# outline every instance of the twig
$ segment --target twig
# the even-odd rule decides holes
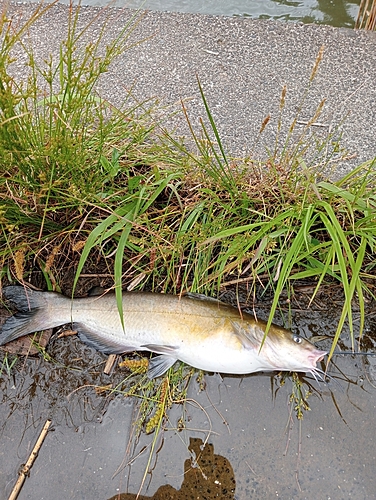
[[[103,369],[104,374],[109,375],[117,358],[117,355],[115,354],[110,354],[108,357],[104,370]]]
[[[314,126],[324,128],[329,128],[330,126],[330,124],[318,122],[314,122],[310,124],[310,126]],[[300,125],[307,125],[310,123],[307,121],[302,121],[298,120],[296,123]]]
[[[41,447],[46,436],[50,425],[52,420],[47,420],[29,457],[26,463],[20,470],[18,479],[8,499],[9,500],[15,500],[18,496],[25,480],[28,475]]]

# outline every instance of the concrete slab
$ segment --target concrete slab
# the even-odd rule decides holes
[[[279,102],[282,86],[287,85],[286,106],[283,121],[286,128],[301,106],[300,117],[302,121],[309,120],[322,99],[326,99],[324,110],[318,121],[328,127],[316,127],[321,137],[342,124],[342,146],[353,159],[340,162],[339,175],[376,155],[376,33],[329,27],[216,16],[155,12],[146,12],[131,37],[132,41],[145,40],[119,57],[101,83],[100,92],[114,103],[121,103],[130,87],[136,99],[155,97],[166,107],[165,115],[174,110],[179,110],[178,114],[164,122],[168,128],[176,127],[178,134],[185,135],[189,133],[182,115],[180,100],[184,98],[194,125],[205,112],[198,88],[196,77],[200,80],[227,151],[233,156],[245,156],[251,152],[263,119],[270,113],[271,120],[256,149],[257,155],[265,156],[265,147],[273,148],[279,112]],[[42,57],[57,48],[59,40],[65,37],[67,6],[57,4],[30,30],[30,40]],[[105,37],[116,36],[134,11],[128,10],[108,9],[106,15],[110,16],[109,30]],[[325,47],[324,58],[302,106],[302,100],[308,88],[311,71],[321,45]],[[82,26],[98,15],[100,9],[84,6],[79,19]],[[14,4],[11,8],[25,19],[35,7],[31,4]],[[94,20],[87,33],[87,39],[99,36],[100,18]],[[15,62],[15,66],[22,75],[25,61]]]

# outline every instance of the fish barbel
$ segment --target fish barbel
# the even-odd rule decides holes
[[[55,292],[38,292],[18,286],[9,286],[3,289],[3,296],[16,306],[18,312],[6,320],[0,333],[0,346],[28,334],[70,323],[83,342],[104,353],[121,354],[134,351],[148,351],[161,355],[152,358],[149,363],[148,375],[151,379],[160,376],[178,360],[201,370],[230,374],[246,374],[262,371],[293,371],[317,373],[316,363],[322,360],[326,352],[317,349],[305,339],[279,326],[272,325],[262,346],[266,323],[246,313],[240,314],[236,308],[216,300],[200,295],[189,294],[181,297],[166,294],[135,292],[124,292],[122,296],[123,320],[122,324],[115,295],[110,293],[99,296],[71,299]]]

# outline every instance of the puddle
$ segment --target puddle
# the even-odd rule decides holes
[[[289,402],[292,385],[289,379],[282,387],[276,378],[269,375],[257,374],[244,377],[222,377],[217,374],[205,376],[206,390],[200,391],[197,381],[191,380],[187,404],[174,406],[170,412],[165,432],[157,442],[150,469],[145,478],[140,498],[203,499],[310,499],[315,498],[336,500],[373,498],[376,487],[375,469],[376,465],[375,421],[376,393],[376,357],[335,356],[329,372],[336,380],[319,386],[321,392],[309,396],[310,411],[305,411],[303,421],[297,420]],[[131,445],[130,437],[138,403],[119,394],[111,398],[96,393],[92,385],[104,385],[124,378],[124,373],[116,369],[112,376],[104,375],[103,368],[106,358],[85,346],[74,337],[58,339],[54,335],[47,349],[56,362],[21,358],[8,374],[4,371],[0,379],[0,464],[0,498],[7,499],[17,479],[17,471],[26,461],[46,420],[51,417],[52,425],[18,498],[22,500],[115,499],[135,498],[143,479],[154,435],[141,435],[138,442]],[[307,335],[333,335],[341,308],[333,302],[330,311],[293,311],[292,329]],[[362,347],[374,348],[374,322],[370,315]],[[183,411],[185,426],[180,426]],[[260,317],[267,314],[267,309],[259,313]]]
[[[200,499],[207,500],[212,499],[231,500],[235,498],[235,491],[236,483],[233,470],[229,461],[225,458],[219,455],[214,454],[214,448],[212,444],[204,443],[200,438],[190,438],[188,449],[192,455],[191,459],[187,459],[184,463],[184,472],[183,481],[179,490],[177,490],[168,484],[159,487],[153,496],[146,496],[142,495],[138,496],[140,500],[152,499],[159,500],[171,498],[176,499]],[[120,494],[113,497],[109,500],[129,500],[137,498],[137,494]]]

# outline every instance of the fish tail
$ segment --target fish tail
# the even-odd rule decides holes
[[[44,297],[44,292],[40,292],[29,289],[19,286],[8,286],[3,289],[3,297],[14,305],[18,311],[25,312],[29,312],[34,309],[40,308],[41,306],[46,305],[46,300]]]
[[[27,334],[47,329],[57,325],[52,324],[51,317],[49,310],[47,295],[58,295],[30,290],[20,286],[9,286],[3,289],[3,297],[15,306],[18,312],[6,320],[1,329],[0,334],[0,345],[3,345]]]

